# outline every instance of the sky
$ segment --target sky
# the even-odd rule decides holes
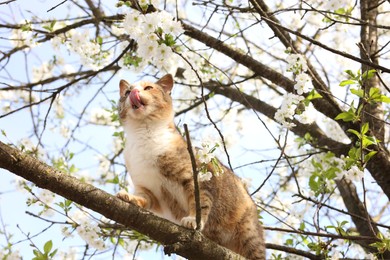
[[[244,124],[241,136],[229,130],[229,125],[222,125],[221,129],[229,136],[229,153],[232,160],[233,168],[255,161],[278,158],[280,152],[274,149],[275,143],[259,120],[253,120],[253,111],[245,111],[238,115],[232,112],[227,115],[226,122],[233,122],[239,117],[252,119]],[[27,211],[37,213],[40,208],[35,206],[31,207],[26,207],[26,194],[15,188],[14,182],[19,179],[12,174],[0,169],[1,180],[0,185],[0,211],[1,223],[11,230],[14,235],[13,241],[25,240],[28,233],[32,236],[47,228],[49,224],[25,213]],[[71,149],[77,152],[72,161],[86,176],[99,174],[97,167],[98,162],[97,155],[103,154],[108,150],[112,149],[112,135],[115,130],[114,128],[100,128],[93,125],[84,125],[77,132],[78,137],[95,146],[97,150],[81,153],[82,145],[72,144]],[[17,21],[21,21],[28,13],[20,11],[27,9],[41,18],[61,17],[67,5],[60,6],[52,11],[47,12],[51,7],[62,1],[39,1],[19,0],[13,4],[12,12],[8,6],[0,6],[0,17],[12,17]],[[6,131],[7,137],[0,136],[0,141],[16,143],[22,138],[27,138],[31,136],[31,120],[27,111],[22,111],[0,120],[0,130]],[[122,77],[132,83],[139,78],[131,72],[121,71],[103,90],[96,100],[91,104],[90,108],[106,108],[110,106],[110,100],[116,100],[118,96],[118,82]],[[250,192],[257,188],[262,182],[272,167],[273,161],[255,167],[237,168],[236,173],[242,177],[252,179],[252,184],[249,188]],[[81,245],[81,239],[63,239],[59,230],[55,232],[46,232],[32,240],[41,249],[46,241],[53,240],[54,248],[59,247],[63,248],[67,246],[72,247]],[[91,86],[92,91],[84,91],[79,95],[66,101],[71,102],[72,108],[66,113],[70,114],[79,112],[95,93],[95,86]],[[50,152],[57,152],[66,141],[58,137],[59,133],[48,130],[45,133],[45,141]],[[23,55],[11,61],[6,67],[16,78],[25,79],[25,69],[20,67],[24,60]],[[44,45],[36,48],[30,54],[36,56],[35,65],[50,58],[50,53],[46,51]],[[217,136],[216,131],[210,126],[206,131],[193,133],[195,144],[199,145],[199,140]],[[27,241],[16,245],[25,259],[32,259],[32,249]],[[154,251],[140,254],[142,259],[159,259],[164,257],[161,250],[156,253]],[[186,91],[180,87],[173,89],[174,102],[179,103]],[[181,116],[175,119],[178,126],[195,121],[189,114]],[[209,103],[211,108],[224,108],[224,104],[217,103],[222,99],[216,98]],[[265,212],[261,214],[265,223],[273,223],[278,222]],[[273,191],[273,184],[272,178],[261,193]],[[114,194],[117,187],[108,185],[102,186],[96,185]],[[221,111],[212,110],[212,118],[219,118]],[[220,157],[225,164],[227,159],[222,152],[218,152]],[[263,157],[258,157],[259,147],[262,147]],[[0,246],[5,244],[4,238],[0,235]],[[108,6],[115,1],[103,1]],[[77,56],[68,58],[72,61],[77,61]],[[286,203],[292,202],[293,198],[286,198]],[[265,101],[267,93],[260,93]],[[94,259],[108,259],[105,255]],[[271,128],[272,132],[277,133],[277,128]],[[64,120],[75,119],[70,116]],[[195,10],[191,15],[198,15]],[[48,108],[42,105],[43,111]],[[5,44],[2,40],[0,47]],[[329,62],[336,62],[330,58]],[[59,229],[55,225],[52,229]],[[79,86],[74,86],[74,91]],[[339,90],[344,93],[344,88]],[[201,122],[207,122],[206,118]],[[355,63],[356,69],[359,64]],[[294,138],[291,134],[289,138]]]
[[[63,250],[66,246],[73,247],[83,244],[81,239],[62,239],[58,224],[50,227],[50,223],[38,219],[26,212],[37,213],[38,206],[26,207],[26,192],[16,187],[15,183],[21,179],[0,168],[1,181],[0,186],[0,210],[1,224],[5,230],[13,233],[12,242],[21,241],[14,246],[19,250],[21,256],[25,259],[29,259],[33,257],[32,249],[29,245],[31,241],[39,248],[42,249],[47,240],[53,240],[53,249],[61,246]],[[6,4],[0,7],[0,15],[19,21],[30,17],[24,17],[27,13],[21,10],[30,10],[40,18],[61,16],[65,5],[47,12],[55,3],[51,1],[41,1],[17,0],[10,9]],[[6,131],[6,136],[0,136],[2,142],[18,143],[21,138],[29,138],[31,134],[31,120],[26,112],[22,111],[0,119],[0,129]],[[124,78],[131,82],[138,79],[133,73],[121,71],[117,77],[108,84],[104,91],[106,97],[99,97],[94,101],[92,106],[108,106],[108,99],[117,99],[117,91],[119,79]],[[245,147],[249,150],[260,145],[266,146],[264,140],[250,138],[259,134],[258,130],[261,126],[258,120],[248,128],[246,137],[233,142],[240,147]],[[101,149],[103,150],[110,146],[111,134],[93,127],[84,127],[79,136],[89,140],[101,140]],[[9,72],[19,74],[15,77],[21,79],[26,77],[20,67],[25,58],[21,55],[11,60],[7,67]],[[251,162],[259,159],[253,156],[248,156],[248,152],[241,149],[232,149],[229,155],[234,158],[233,162]],[[74,100],[74,111],[80,110],[94,93],[87,93],[82,95]],[[139,254],[140,259],[161,259],[165,258],[161,250],[153,251]],[[96,160],[96,156],[92,153],[73,159],[75,165],[86,165],[86,161]],[[36,56],[43,61],[50,58],[44,47],[38,46],[31,54]],[[185,116],[175,119],[179,126],[191,119]],[[46,130],[45,137],[46,141],[57,136]],[[240,169],[242,177],[252,178],[251,174],[246,173]],[[202,137],[216,134],[212,128],[208,133],[203,133]],[[259,185],[261,178],[253,183],[252,190]],[[4,237],[0,235],[0,245],[5,245]],[[93,259],[107,259],[107,255],[104,255]],[[48,228],[52,230],[58,230],[53,232],[41,232]],[[177,90],[177,98],[180,98],[180,90]],[[92,167],[93,162],[90,169],[86,166],[85,171],[89,171]],[[37,187],[34,192],[41,192]],[[34,237],[28,242],[27,237]],[[245,158],[240,161],[236,158]],[[53,139],[53,143],[59,142]],[[269,148],[273,145],[271,141]]]

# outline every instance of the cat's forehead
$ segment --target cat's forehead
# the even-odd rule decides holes
[[[154,86],[159,86],[158,84],[148,81],[139,81],[130,85],[132,86],[130,87],[135,87],[133,88],[139,87]]]

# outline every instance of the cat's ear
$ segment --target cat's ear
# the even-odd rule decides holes
[[[164,89],[165,93],[166,91],[169,95],[170,94],[173,86],[173,78],[171,74],[167,74],[164,76],[155,83],[159,85]]]
[[[119,89],[120,87],[120,96],[125,96],[126,91],[130,89],[130,85],[127,81],[122,79],[121,81],[120,79]]]

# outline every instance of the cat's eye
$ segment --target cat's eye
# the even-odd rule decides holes
[[[147,86],[143,89],[147,91],[153,89],[153,87],[151,86]]]
[[[125,96],[128,96],[129,95],[131,91],[129,90],[128,89],[125,93]]]

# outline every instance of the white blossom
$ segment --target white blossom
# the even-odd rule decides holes
[[[71,132],[69,126],[69,124],[63,121],[61,121],[60,128],[60,133],[64,138],[69,139],[70,137]]]
[[[161,26],[162,30],[166,33],[169,33],[175,36],[178,36],[184,32],[184,30],[182,27],[180,22],[173,19],[175,18],[169,13],[163,10],[163,11],[160,12],[159,17],[161,20]]]
[[[0,252],[0,259],[13,260],[18,260],[22,259],[22,257],[19,252],[19,250],[11,249],[14,251],[9,251],[8,253],[4,252]]]
[[[95,222],[84,213],[82,211],[78,211],[71,216],[71,217],[78,225],[76,229],[76,230],[80,237],[88,243],[88,245],[97,249],[98,250],[104,250],[106,247],[105,242],[100,239],[99,235],[100,229],[97,223]]]
[[[111,27],[111,31],[114,35],[119,36],[124,34],[125,32],[124,28],[120,27],[115,24],[114,23]]]
[[[310,102],[309,106],[306,106],[304,111],[300,114],[296,116],[297,119],[300,123],[305,124],[310,124],[314,122],[316,117],[316,111],[312,104]]]
[[[156,41],[152,41],[146,38],[144,38],[138,42],[139,46],[137,51],[138,55],[144,59],[149,60],[156,56],[157,52],[158,44]]]
[[[337,10],[341,8],[348,8],[350,5],[350,1],[348,0],[340,1],[342,0],[330,0],[322,2],[325,3],[323,7],[326,10]]]
[[[287,71],[291,71],[296,74],[299,74],[300,72],[304,72],[308,69],[306,60],[303,55],[299,54],[289,54],[286,59],[287,63],[287,67],[286,69]]]
[[[55,197],[54,193],[51,192],[51,191],[44,189],[42,189],[38,196],[38,197],[41,201],[43,203],[48,205],[52,203],[54,201]]]
[[[37,46],[39,44],[36,42],[34,42],[32,38],[33,34],[31,30],[33,29],[33,25],[31,24],[26,20],[25,20],[20,23],[21,24],[25,24],[23,25],[27,28],[21,29],[13,29],[11,32],[10,41],[13,46],[19,48],[24,46],[33,47]]]
[[[89,34],[89,30],[85,30],[82,32],[76,31],[72,31],[71,36],[69,47],[71,50],[80,56],[81,62],[84,65],[94,70],[98,70],[109,64],[113,55],[112,51],[103,50],[101,46],[97,43],[91,40]]]
[[[276,121],[280,123],[285,127],[290,128],[295,126],[296,125],[290,121],[293,120],[297,106],[304,98],[304,97],[291,93],[287,93],[285,94],[284,94],[282,103],[281,107],[277,110],[274,117]]]
[[[361,181],[364,176],[364,172],[359,169],[360,168],[355,165],[352,165],[350,169],[342,172],[338,175],[338,178],[342,178],[344,176],[347,180],[354,181]]]
[[[313,87],[311,79],[309,75],[303,72],[300,72],[296,77],[296,82],[294,86],[297,92],[297,94],[302,95],[303,93],[307,93],[313,89]]]
[[[62,228],[61,231],[62,235],[65,237],[69,238],[73,238],[74,236],[71,231],[70,231],[68,226],[66,226]]]
[[[63,46],[67,39],[66,38],[65,34],[61,34],[54,36],[50,41],[52,45],[53,49],[57,51],[60,50],[60,47]]]
[[[90,117],[90,121],[93,123],[103,125],[110,125],[112,122],[111,117],[111,113],[108,111],[104,109],[100,108],[95,108],[89,113],[91,113]]]
[[[137,41],[138,47],[134,55],[134,59],[140,59],[135,62],[127,60],[127,64],[123,58],[120,62],[120,66],[126,68],[133,68],[142,71],[145,66],[149,63],[153,64],[160,70],[170,71],[173,63],[173,53],[171,47],[172,41],[172,37],[176,37],[183,32],[183,29],[180,22],[176,21],[172,15],[166,11],[162,11],[145,14],[145,15],[138,12],[128,11],[125,16],[123,23],[123,30],[133,39]],[[143,1],[147,4],[152,3],[148,1]],[[172,35],[168,38],[167,34]],[[164,42],[167,38],[168,42]]]
[[[213,156],[209,151],[209,147],[207,146],[200,149],[198,150],[196,154],[198,159],[201,163],[206,164],[210,163],[213,158]]]
[[[209,171],[205,172],[200,171],[198,174],[198,178],[200,182],[207,181],[208,181],[212,178],[213,174],[210,172]]]
[[[35,82],[41,81],[51,77],[53,76],[52,72],[53,68],[53,64],[47,62],[43,62],[40,67],[33,67],[32,70],[32,81]]]

